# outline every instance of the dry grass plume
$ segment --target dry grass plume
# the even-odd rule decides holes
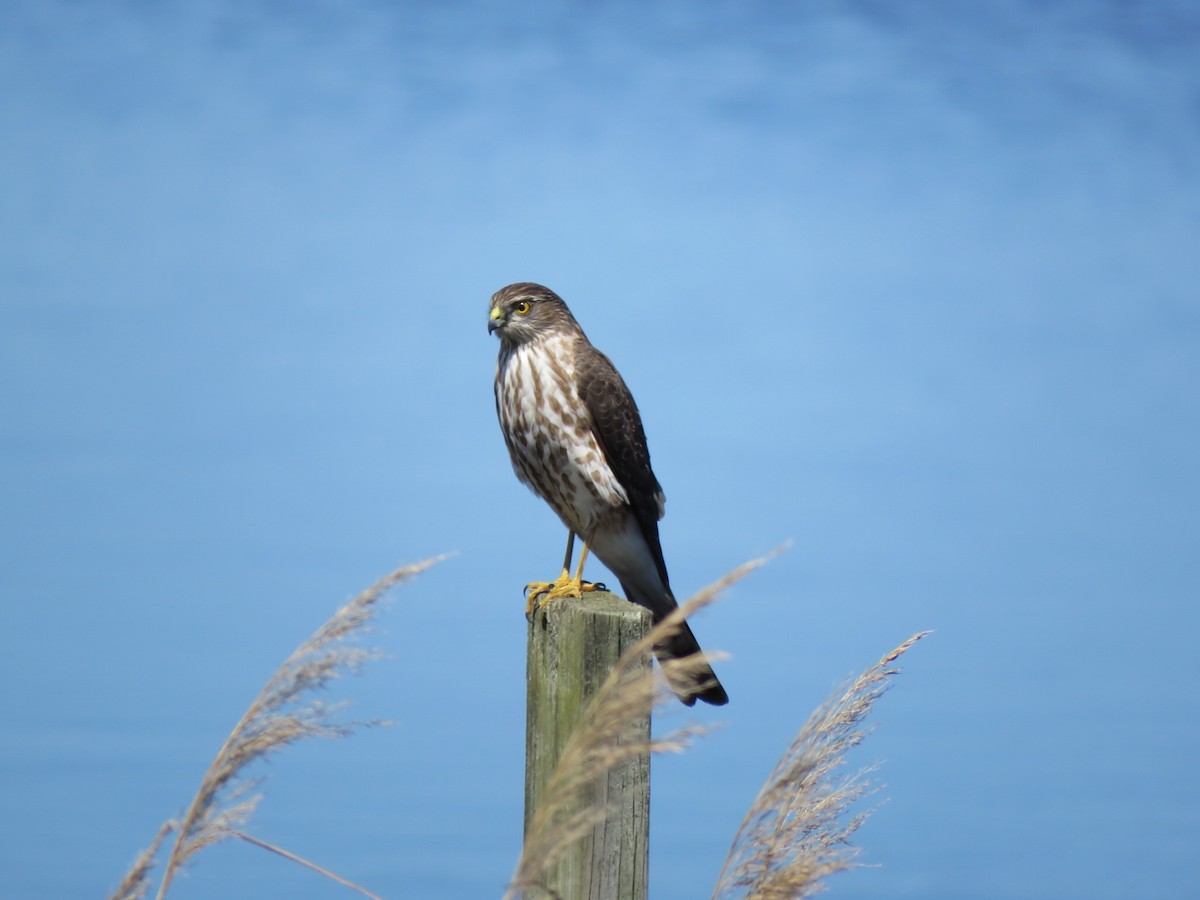
[[[873,790],[865,771],[843,775],[847,754],[865,738],[864,719],[889,686],[899,658],[928,631],[910,637],[838,692],[809,718],[780,759],[737,831],[713,893],[713,900],[800,900],[821,891],[828,876],[854,866],[858,850],[849,841],[869,813],[850,814],[851,805]],[[110,900],[139,900],[149,892],[151,866],[168,836],[175,834],[156,896],[162,900],[179,870],[205,847],[235,837],[289,858],[371,898],[376,896],[357,885],[241,830],[259,799],[243,776],[246,767],[302,739],[345,736],[356,726],[335,721],[336,707],[311,698],[332,679],[355,670],[374,654],[346,641],[366,631],[386,590],[440,561],[440,557],[394,570],[340,609],[289,657],[265,685],[221,747],[182,819],[165,822],[151,845],[139,855]],[[725,589],[768,561],[764,558],[748,562],[696,594],[625,652],[589,705],[578,728],[571,737],[533,815],[505,900],[547,895],[542,879],[568,848],[605,818],[613,803],[592,803],[593,787],[614,768],[651,753],[680,752],[707,729],[690,725],[659,738],[647,737],[645,722],[654,709],[675,699],[664,677],[647,664],[654,646],[674,633],[687,618],[715,601]],[[684,678],[706,666],[704,653],[666,663]]]
[[[849,816],[850,805],[873,789],[864,772],[838,777],[847,755],[866,735],[861,722],[889,686],[891,677],[899,671],[893,664],[927,632],[920,632],[902,643],[819,708],[798,732],[750,808],[735,837],[713,895],[720,900],[799,900],[820,891],[827,876],[853,867],[858,850],[848,841],[869,813]]]
[[[159,847],[170,832],[175,834],[156,897],[164,898],[177,872],[204,848],[233,837],[263,844],[240,831],[261,798],[251,792],[256,783],[243,780],[245,768],[299,741],[316,737],[344,737],[360,723],[344,724],[334,719],[340,705],[323,703],[312,696],[332,680],[356,670],[374,654],[348,641],[366,632],[386,591],[428,568],[445,557],[438,557],[396,569],[343,606],[284,661],[247,709],[218,752],[181,820],[164,823],[153,844],[139,856],[113,895],[111,900],[136,900],[147,895],[150,870]],[[322,872],[312,864],[297,860]]]

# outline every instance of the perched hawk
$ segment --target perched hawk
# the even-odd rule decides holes
[[[555,582],[530,584],[531,599],[576,596],[595,587],[582,581],[583,566],[590,549],[618,578],[628,599],[649,609],[656,623],[678,606],[669,585],[657,524],[664,513],[665,496],[652,470],[642,422],[633,397],[609,359],[591,344],[562,299],[543,285],[518,282],[499,290],[491,299],[488,331],[498,333],[501,343],[494,388],[498,418],[517,477],[549,504],[570,531],[562,574]],[[698,699],[717,706],[728,702],[727,694],[709,667],[685,679],[676,674],[671,687],[689,707]],[[679,634],[655,649],[660,661],[686,657],[701,650],[686,623]],[[577,570],[569,575],[575,535],[585,542]]]

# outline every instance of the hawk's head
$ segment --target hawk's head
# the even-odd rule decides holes
[[[536,283],[515,283],[503,288],[491,297],[488,329],[489,333],[496,332],[504,343],[515,346],[563,329],[579,329],[577,324],[563,300],[550,289]]]

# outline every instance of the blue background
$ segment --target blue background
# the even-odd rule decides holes
[[[1200,721],[1194,687],[1200,523],[1200,14],[1191,2],[946,2],[104,3],[10,1],[0,12],[0,729],[0,896],[95,897],[110,889],[163,820],[180,813],[227,732],[273,668],[341,602],[397,564],[460,551],[398,594],[373,639],[389,657],[336,689],[362,718],[395,718],[397,726],[292,749],[264,770],[267,795],[249,830],[391,897],[499,897],[520,849],[525,581],[556,574],[564,530],[514,479],[493,417],[487,297],[507,282],[536,279],[558,291],[635,391],[669,503],[662,538],[680,596],[790,538],[794,545],[695,623],[702,644],[733,654],[720,670],[733,703],[669,718],[728,724],[687,754],[655,761],[651,893],[661,900],[707,896],[741,816],[793,732],[833,687],[917,630],[937,629],[911,653],[854,765],[879,763],[886,801],[857,836],[867,867],[832,881],[833,896],[852,898],[1184,898],[1200,894]],[[170,896],[342,897],[345,890],[248,845],[206,851]]]

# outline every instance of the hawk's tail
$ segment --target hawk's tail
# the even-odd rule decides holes
[[[626,598],[648,609],[656,626],[679,606],[670,589],[658,539],[656,522],[651,518],[645,529],[629,514],[621,528],[595,529],[589,543],[591,550],[617,577]],[[686,622],[682,622],[675,633],[655,646],[654,650],[670,686],[684,704],[691,706],[698,700],[717,706],[728,703],[728,696],[710,665],[705,661],[696,638]],[[686,666],[671,665],[672,661],[693,657]]]
[[[729,699],[727,694],[710,665],[705,662],[701,666],[689,665],[686,671],[679,671],[671,662],[701,653],[701,648],[686,621],[677,633],[655,648],[655,654],[659,661],[669,685],[683,703],[692,707],[697,699],[715,706],[726,705]]]

